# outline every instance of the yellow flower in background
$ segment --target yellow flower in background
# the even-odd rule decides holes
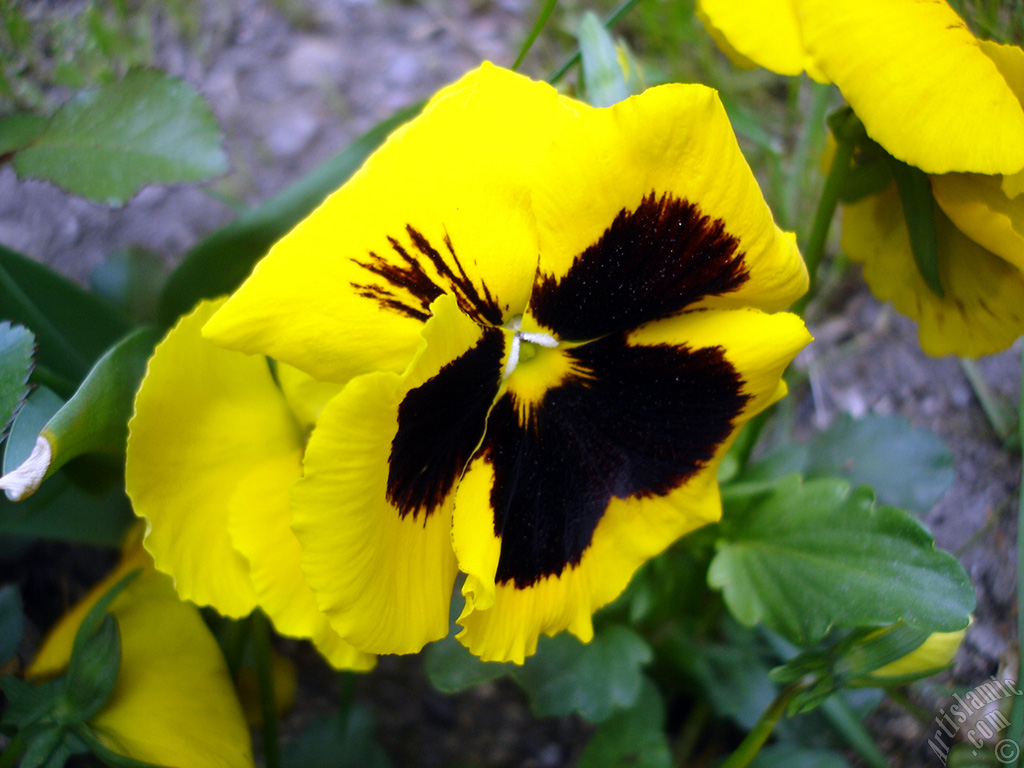
[[[1014,81],[1021,73],[1007,69],[995,46],[978,40],[944,0],[697,0],[701,15],[716,40],[724,39],[747,60],[786,75],[806,70],[818,79],[835,83],[864,125],[869,135],[893,156],[928,173],[969,172],[1012,175],[1024,170],[1024,110],[1014,93]]]
[[[26,675],[30,678],[46,678],[58,675],[67,667],[77,630],[93,605],[112,587],[134,570],[143,570],[113,601],[110,608],[120,627],[121,665],[109,699],[88,722],[94,734],[108,749],[133,759],[171,768],[253,768],[249,731],[219,647],[194,606],[180,602],[168,577],[155,571],[137,536],[128,545],[120,565],[65,616],[49,634]]]
[[[319,409],[340,387],[312,382],[308,376],[282,365],[273,372],[266,359],[223,349],[203,339],[200,330],[224,300],[203,302],[189,315],[181,319],[154,351],[131,423],[125,485],[137,511],[148,519],[146,543],[158,569],[171,574],[180,597],[214,607],[224,615],[241,618],[260,605],[281,634],[310,639],[334,667],[367,670],[374,660],[339,638],[319,611],[301,573],[299,544],[290,528],[288,486],[302,475],[301,461],[307,433]]]
[[[414,652],[445,635],[456,573],[465,573],[460,640],[483,659],[521,661],[535,650],[538,636],[567,629],[585,641],[592,637],[591,615],[623,590],[637,568],[682,535],[721,516],[716,466],[741,425],[786,393],[781,371],[810,338],[799,318],[781,311],[805,291],[808,277],[792,237],[776,227],[714,92],[701,86],[662,86],[603,110],[589,107],[522,76],[485,64],[435,96],[420,117],[393,134],[354,177],[277,245],[203,329],[206,347],[271,376],[265,360],[326,398],[307,444],[261,420],[268,411],[238,395],[224,397],[229,419],[193,407],[192,398],[225,382],[195,374],[208,362],[158,351],[138,397],[128,450],[129,493],[151,526],[147,544],[180,585],[243,611],[269,598],[277,571],[293,579],[292,554],[286,568],[272,562],[282,531],[264,527],[263,499],[287,497],[303,575],[334,632],[363,652]],[[238,453],[284,450],[303,468],[274,475]],[[184,321],[198,329],[213,306]]]
[[[964,638],[967,628],[952,632],[934,632],[919,646],[908,654],[873,671],[870,677],[884,684],[884,678],[897,678],[943,669],[952,662]]]

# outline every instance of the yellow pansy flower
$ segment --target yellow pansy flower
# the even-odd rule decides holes
[[[1015,174],[1024,169],[1024,110],[1014,94],[1013,75],[1007,72],[990,45],[977,40],[945,0],[697,0],[701,14],[716,40],[724,40],[745,59],[783,74],[796,74],[805,69],[819,80],[834,82],[865,126],[867,133],[893,156],[928,173],[973,172],[988,174]]]
[[[113,601],[109,609],[119,624],[122,661],[109,699],[88,723],[96,737],[107,748],[132,759],[173,768],[250,768],[254,766],[248,729],[221,651],[195,607],[179,600],[168,576],[157,572],[137,537],[126,548],[124,557],[114,571],[98,584],[51,631],[26,674],[29,679],[55,677],[67,667],[78,628],[97,600],[137,568],[142,571]]]
[[[593,611],[617,597],[638,567],[685,533],[720,517],[716,466],[741,425],[786,393],[781,371],[810,338],[800,318],[781,311],[806,290],[807,275],[792,236],[777,229],[714,92],[701,86],[664,85],[605,109],[590,108],[526,78],[486,63],[436,95],[420,116],[392,135],[353,178],[273,248],[246,282],[204,326],[203,336],[243,362],[265,366],[263,355],[293,367],[326,399],[301,458],[303,476],[293,483],[258,470],[243,483],[225,469],[245,447],[285,439],[243,418],[253,407],[236,401],[237,420],[190,413],[176,380],[201,366],[181,357],[154,383],[159,351],[139,395],[129,448],[129,487],[137,511],[149,518],[158,561],[218,605],[211,579],[242,596],[238,611],[265,599],[244,583],[237,542],[249,536],[248,566],[265,568],[268,590],[276,565],[257,565],[275,543],[247,511],[257,500],[192,521],[192,510],[211,495],[223,509],[236,494],[288,494],[304,579],[335,633],[366,653],[414,652],[447,633],[450,596],[459,570],[465,574],[460,639],[482,659],[521,661],[535,650],[538,636],[568,630],[589,641]],[[202,432],[179,438],[183,420],[203,421]]]
[[[879,668],[870,673],[871,678],[884,684],[885,678],[897,678],[937,670],[947,666],[953,661],[968,628],[952,632],[936,632],[929,635],[921,645],[906,655]]]
[[[308,430],[325,399],[340,388],[309,381],[308,376],[281,364],[274,372],[266,359],[224,349],[202,339],[201,328],[225,301],[203,301],[192,313],[181,319],[154,351],[130,426],[125,485],[136,510],[147,518],[146,544],[158,569],[172,575],[180,597],[214,607],[227,616],[242,617],[260,605],[282,635],[311,639],[328,661],[338,668],[369,669],[374,661],[340,638],[317,608],[314,596],[301,574],[299,544],[291,530],[288,488],[302,473],[301,459]]]

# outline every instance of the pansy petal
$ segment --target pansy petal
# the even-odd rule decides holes
[[[113,602],[110,609],[118,622],[121,641],[121,664],[111,697],[90,722],[98,738],[111,750],[131,758],[172,768],[249,768],[253,765],[249,733],[220,649],[194,606],[179,601],[168,577],[154,571],[146,561],[130,555],[55,627],[28,673],[32,676],[50,676],[67,665],[73,639],[86,613],[107,590],[138,566],[144,570]]]
[[[497,326],[524,310],[536,265],[537,245],[529,199],[535,171],[553,132],[575,109],[550,86],[485,63],[435,100],[414,120],[387,141],[351,180],[277,245],[207,328],[209,337],[228,347],[265,354],[298,367],[323,380],[344,383],[357,374],[381,370],[402,371],[414,355],[431,302],[442,293],[453,294],[466,314]]]
[[[318,610],[313,592],[306,583],[301,571],[301,551],[297,538],[291,529],[290,486],[302,476],[301,449],[297,447],[289,456],[255,462],[239,483],[229,505],[229,530],[233,545],[250,562],[250,575],[259,604],[281,634],[311,640],[332,666],[341,669],[368,670],[375,664],[374,658],[357,650],[334,632],[326,616]]]
[[[284,395],[293,414],[303,428],[308,430],[312,428],[327,402],[342,390],[343,385],[318,380],[301,370],[287,364],[278,362],[275,366],[276,379]]]
[[[805,71],[820,82],[827,82],[807,53],[801,38],[799,22],[793,0],[698,0],[697,14],[716,43],[737,66],[748,68],[759,65],[782,75],[797,75]]]
[[[930,177],[936,201],[958,230],[992,253],[1004,259],[1020,269],[1024,269],[1024,196],[1010,200],[1003,192],[1000,177],[974,174],[949,174]]]
[[[643,322],[672,314],[690,306],[757,306],[768,310],[786,307],[806,290],[808,275],[792,238],[778,229],[737,143],[717,93],[700,85],[669,85],[651,89],[606,109],[587,109],[556,136],[533,195],[540,236],[540,267],[530,309],[532,317],[524,319],[523,327],[532,330],[533,321],[564,339],[585,340],[634,327]]]
[[[894,156],[929,173],[968,172],[1007,174],[1024,169],[1024,110],[1001,73],[966,26],[945,1],[895,0],[795,0],[800,18],[804,44],[862,120],[869,135]]]
[[[926,353],[937,356],[952,354],[972,357],[1002,351],[1024,332],[1024,274],[1017,268],[986,250],[963,234],[941,212],[935,217],[939,246],[939,273],[945,295],[942,299],[930,289],[921,276],[914,260],[898,194],[891,189],[843,208],[843,248],[851,258],[864,264],[864,278],[874,295],[882,301],[892,301],[896,309],[918,323],[920,345]]]
[[[419,353],[403,376],[383,371],[354,378],[325,408],[307,447],[304,478],[292,488],[294,529],[302,546],[305,576],[336,631],[365,652],[413,653],[447,633],[450,598],[456,570],[450,531],[452,495],[464,468],[481,439],[488,411],[498,391],[506,344],[503,330],[482,328],[461,312],[453,297],[443,296],[432,304],[433,317],[425,324]]]
[[[517,367],[488,420],[486,437],[458,489],[453,520],[453,540],[461,569],[467,573],[461,640],[484,659],[520,661],[534,649],[538,635],[568,629],[586,641],[591,633],[590,614],[617,596],[640,565],[687,532],[719,517],[716,466],[741,424],[784,394],[781,371],[811,338],[797,316],[744,309],[687,313],[567,350],[545,350]],[[558,368],[538,361],[559,354],[573,361],[539,397],[532,385],[520,383],[540,364],[545,378]]]
[[[158,569],[172,575],[181,598],[208,605],[229,616],[245,616],[257,603],[245,558],[233,547],[228,530],[228,509],[237,486],[253,464],[274,457],[286,457],[299,447],[298,429],[272,377],[266,359],[224,350],[203,340],[199,331],[221,302],[205,302],[178,323],[156,349],[136,400],[127,449],[126,486],[136,513],[149,521],[146,542]]]

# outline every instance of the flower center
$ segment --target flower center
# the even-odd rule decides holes
[[[536,356],[538,346],[551,349],[559,347],[559,341],[550,334],[539,332],[525,332],[521,330],[521,316],[515,316],[504,327],[512,331],[512,336],[509,354],[503,373],[503,378],[507,379],[515,370],[521,360],[526,361]]]

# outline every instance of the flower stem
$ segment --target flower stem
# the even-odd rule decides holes
[[[1015,415],[1003,400],[993,393],[987,382],[979,370],[974,360],[966,358],[960,358],[960,365],[988,420],[1000,441],[1005,444],[1013,438]]]
[[[855,145],[854,141],[839,139],[817,208],[812,228],[803,248],[803,255],[808,270],[810,281],[808,292],[795,303],[793,310],[801,315],[814,294],[817,273],[822,260],[831,224],[840,200],[840,193],[854,153]]]
[[[1022,481],[1018,488],[1017,562],[1017,647],[1018,665],[1017,680],[1021,680],[1021,671],[1024,667],[1024,461],[1022,461]],[[1007,738],[1019,745],[1024,735],[1024,696],[1014,696],[1010,716],[1010,724],[1007,731]],[[1021,387],[1018,414],[1018,427],[1021,444],[1024,447],[1024,337],[1021,341]],[[1019,755],[1012,763],[1013,766],[1021,766]]]
[[[802,684],[798,681],[789,685],[779,693],[751,731],[747,735],[741,744],[718,768],[746,768],[756,756],[771,734],[795,695],[802,689]]]
[[[263,743],[266,768],[279,768],[280,764],[275,699],[273,681],[269,622],[263,612],[258,610],[253,613],[251,622],[253,647],[259,683],[262,724]]]

